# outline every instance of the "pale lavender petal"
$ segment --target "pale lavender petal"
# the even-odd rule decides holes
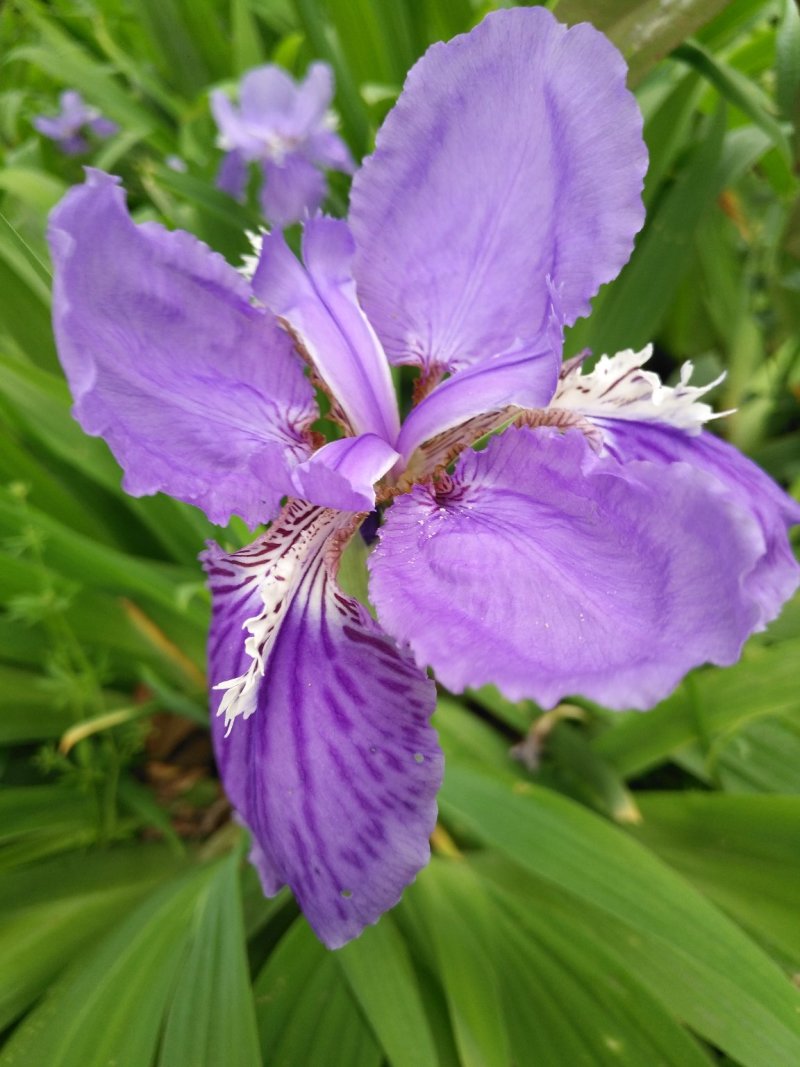
[[[800,506],[755,464],[730,444],[706,431],[694,437],[671,426],[597,418],[592,420],[602,429],[605,448],[622,461],[648,460],[656,464],[686,463],[713,476],[718,481],[732,501],[753,517],[760,526],[764,539],[764,551],[745,583],[746,590],[758,604],[761,611],[758,629],[762,629],[778,615],[783,605],[800,585],[800,569],[788,536],[789,527],[800,523]]]
[[[261,260],[253,279],[254,293],[268,308],[287,322],[345,415],[354,433],[374,433],[393,445],[399,430],[399,416],[388,363],[371,327],[358,304],[351,272],[353,243],[345,222],[328,218],[315,218],[306,223],[303,239],[304,268],[291,252],[282,236],[274,233],[264,237]]]
[[[225,523],[233,511],[252,524],[271,518],[290,485],[289,468],[309,455],[306,428],[316,415],[312,391],[290,341],[264,310],[252,306],[250,285],[218,255],[187,233],[169,232],[152,222],[137,227],[126,212],[124,194],[115,177],[89,170],[86,184],[73,188],[53,212],[49,236],[55,265],[54,322],[59,353],[75,399],[74,414],[88,434],[103,436],[125,471],[124,488],[134,496],[163,491],[202,508],[213,522]]]
[[[65,120],[70,122],[75,126],[79,126],[89,121],[96,113],[95,109],[88,107],[80,93],[75,90],[65,90],[59,97],[61,113]]]
[[[309,161],[322,168],[340,171],[351,175],[355,170],[355,165],[349,148],[340,135],[333,130],[322,128],[311,134],[304,144],[303,151]]]
[[[383,627],[400,642],[408,641],[420,665],[432,664],[440,681],[453,691],[493,683],[510,699],[532,698],[548,708],[570,694],[579,694],[614,708],[649,707],[668,694],[688,670],[707,661],[723,665],[735,662],[746,638],[758,623],[759,609],[747,589],[747,579],[765,549],[760,527],[708,475],[685,464],[617,463],[612,457],[598,458],[580,431],[511,429],[491,441],[484,452],[464,454],[449,485],[418,487],[395,501],[382,528],[380,545],[370,558],[370,594]]]
[[[278,65],[265,65],[248,72],[243,78],[240,86],[239,95],[242,118],[251,127],[282,131],[289,122],[295,103],[298,88],[291,76]]]
[[[330,442],[317,451],[306,461],[294,469],[292,476],[294,495],[303,500],[337,510],[354,512],[373,511],[376,503],[374,484],[388,472],[399,458],[399,454],[381,438],[373,434],[366,434],[358,437],[349,437]]]
[[[303,81],[298,85],[293,103],[292,114],[297,136],[306,137],[324,121],[333,96],[334,82],[332,68],[326,63],[317,61],[311,64]]]
[[[248,176],[248,165],[242,154],[235,149],[226,153],[223,157],[215,181],[217,187],[235,199],[242,200],[246,189]]]
[[[214,90],[209,97],[211,111],[218,128],[218,146],[229,152],[235,151],[240,154],[242,159],[252,160],[260,157],[263,147],[263,140],[256,135],[243,120],[240,111],[227,95],[222,90]]]
[[[629,351],[601,357],[590,373],[582,373],[580,358],[566,362],[562,370],[559,385],[548,412],[561,410],[585,419],[597,435],[596,446],[616,456],[622,462],[641,459],[663,464],[685,462],[716,477],[735,502],[759,522],[765,541],[765,552],[747,581],[747,589],[762,608],[761,628],[775,618],[800,581],[800,570],[788,537],[788,528],[800,522],[800,505],[785,494],[765,473],[728,443],[701,429],[705,423],[727,413],[717,413],[702,399],[722,378],[701,387],[691,385],[692,363],[684,363],[676,386],[663,385],[655,373],[641,369],[653,353],[650,345],[640,353]]]
[[[61,140],[68,136],[72,133],[72,128],[68,128],[61,116],[37,116],[32,120],[32,124],[36,130],[44,136],[52,140]]]
[[[113,136],[118,132],[119,128],[117,123],[101,115],[96,116],[87,123],[91,131],[96,137],[103,139]]]
[[[383,633],[364,608],[339,590],[332,575],[335,538],[347,518],[293,501],[265,536],[232,557],[212,545],[204,559],[214,601],[209,653],[211,682],[215,685],[244,675],[256,661],[243,649],[243,624],[249,619],[253,651],[263,659],[263,675],[256,670],[249,692],[238,694],[239,709],[224,706],[234,688],[212,690],[212,712],[222,708],[229,721],[214,715],[213,734],[221,775],[231,801],[257,841],[256,859],[265,892],[270,896],[288,883],[318,936],[332,949],[347,942],[394,904],[429,858],[428,839],[436,820],[435,795],[441,780],[442,758],[428,720],[435,703],[435,687]]]
[[[640,113],[625,85],[626,69],[622,57],[604,36],[585,23],[566,30],[542,6],[493,12],[471,33],[432,47],[410,72],[403,93],[378,134],[375,151],[353,180],[350,219],[358,249],[355,272],[360,298],[392,362],[455,368],[478,362],[538,336],[549,310],[548,275],[560,294],[567,324],[589,311],[589,298],[625,264],[644,218],[640,195],[646,162]]]
[[[284,228],[306,218],[317,211],[326,194],[327,186],[325,175],[299,153],[290,153],[279,162],[267,161],[262,164],[264,179],[260,195],[260,203],[264,216],[271,225]]]

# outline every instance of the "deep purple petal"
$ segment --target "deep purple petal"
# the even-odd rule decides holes
[[[400,642],[408,641],[420,665],[432,664],[441,683],[456,691],[493,682],[513,701],[528,696],[548,708],[569,694],[581,694],[613,708],[649,707],[668,694],[688,670],[707,661],[725,665],[734,662],[760,614],[745,585],[764,548],[760,528],[708,476],[684,464],[619,463],[597,457],[580,431],[512,429],[492,440],[485,451],[463,456],[449,486],[436,492],[422,485],[395,502],[382,529],[380,545],[371,558],[370,594],[383,626]]]
[[[249,618],[253,647],[263,657],[263,675],[256,672],[249,693],[238,698],[247,704],[234,709],[228,733],[222,716],[214,715],[213,732],[218,762],[228,796],[257,841],[257,865],[268,896],[288,883],[316,933],[331,948],[344,944],[393,905],[429,858],[428,839],[436,819],[435,795],[441,780],[442,758],[428,720],[436,699],[433,684],[393,645],[362,606],[340,592],[332,576],[332,540],[343,523],[340,515],[292,502],[266,535],[248,548],[228,557],[213,545],[204,556],[214,602],[209,651],[211,681],[215,684],[240,676],[255,662],[244,650],[242,627]],[[232,689],[212,690],[212,713],[223,705]]]
[[[355,272],[360,298],[391,360],[457,368],[480,361],[537,337],[548,314],[548,275],[560,294],[567,323],[588,312],[590,299],[602,283],[614,278],[627,259],[644,218],[640,195],[646,163],[639,110],[625,86],[626,67],[620,55],[604,36],[585,23],[567,30],[543,7],[495,11],[470,33],[431,47],[410,73],[400,98],[378,134],[375,151],[352,182],[350,219],[358,250]]]
[[[399,430],[399,416],[388,363],[371,327],[358,304],[351,272],[353,243],[345,222],[329,218],[315,218],[306,223],[303,240],[304,268],[291,252],[279,233],[264,237],[261,260],[253,279],[254,293],[268,308],[287,322],[299,339],[320,376],[337,401],[355,433],[374,433],[393,445]]]
[[[376,502],[374,484],[389,471],[399,458],[399,454],[381,438],[372,433],[356,437],[349,437],[331,442],[320,449],[292,472],[292,479],[295,496],[318,505],[343,511],[361,512],[373,510]]]
[[[326,196],[327,186],[325,175],[299,153],[292,153],[284,157],[280,163],[269,161],[263,163],[264,182],[261,189],[260,201],[263,215],[271,225],[284,228],[315,213]]]
[[[88,433],[104,437],[125,471],[125,489],[134,496],[163,491],[202,508],[213,522],[225,523],[233,511],[252,524],[274,516],[290,483],[288,467],[308,456],[305,429],[316,413],[312,391],[288,338],[265,312],[250,305],[250,285],[218,255],[186,232],[168,232],[156,224],[134,225],[126,211],[124,194],[116,179],[97,171],[88,171],[86,184],[72,189],[51,215],[50,240],[55,268],[54,321],[59,352],[75,401],[74,415]]]
[[[231,150],[223,156],[215,181],[217,187],[235,199],[243,200],[248,178],[248,165],[242,154],[236,150]]]

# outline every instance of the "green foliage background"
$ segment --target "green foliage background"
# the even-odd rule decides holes
[[[342,128],[356,156],[365,153],[408,68],[430,42],[469,29],[492,5],[452,0],[10,0],[0,10],[0,820],[0,1067],[381,1067],[572,1067],[576,1065],[793,1067],[800,1063],[800,599],[726,671],[700,669],[652,713],[615,715],[580,701],[545,716],[531,704],[510,705],[489,690],[441,700],[435,719],[448,760],[433,860],[394,911],[344,950],[329,954],[317,943],[288,895],[264,901],[215,777],[205,727],[204,645],[209,605],[195,556],[212,529],[200,513],[166,498],[134,500],[121,493],[118,470],[102,441],[87,438],[73,421],[49,326],[49,270],[43,234],[47,212],[81,170],[33,132],[30,121],[72,86],[121,125],[121,133],[95,150],[92,163],[123,175],[135,214],[194,231],[237,263],[259,216],[213,189],[217,157],[206,92],[269,59],[299,73],[317,56],[335,66]],[[717,427],[788,486],[800,487],[800,222],[796,120],[800,115],[800,16],[791,0],[564,0],[552,6],[564,21],[592,20],[623,48],[645,118],[652,163],[645,191],[649,218],[629,265],[572,333],[569,350],[614,351],[656,340],[658,369],[666,376],[691,357],[703,381],[727,369],[716,406],[738,410]],[[229,546],[246,543],[248,531],[236,522],[220,535]],[[343,213],[348,188],[336,180],[329,209]],[[185,174],[164,164],[170,154],[187,162]]]

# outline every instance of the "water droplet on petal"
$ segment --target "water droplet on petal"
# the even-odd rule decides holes
[[[414,754],[414,761],[418,764],[422,764],[425,760],[425,756],[420,752]]]
[[[341,897],[347,899],[351,898],[353,894],[351,889],[343,889],[339,891]]]

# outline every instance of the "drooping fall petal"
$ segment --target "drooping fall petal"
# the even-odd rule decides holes
[[[124,194],[114,177],[89,170],[86,183],[71,190],[52,214],[49,233],[55,268],[54,322],[60,357],[75,400],[74,414],[87,433],[104,437],[125,472],[124,488],[134,496],[162,491],[202,508],[213,522],[224,524],[234,512],[252,524],[272,518],[290,484],[290,468],[310,454],[305,431],[316,412],[312,391],[289,339],[266,312],[251,305],[251,288],[240,274],[193,236],[154,224],[134,225],[126,210]]]
[[[705,662],[732,664],[759,619],[759,608],[747,587],[748,579],[765,549],[761,528],[711,477],[685,464],[617,463],[612,457],[598,458],[579,429],[564,434],[548,429],[511,429],[491,441],[484,452],[464,454],[448,485],[415,487],[388,511],[379,546],[371,558],[370,594],[383,627],[400,642],[408,642],[420,665],[433,665],[439,680],[453,691],[493,683],[512,699],[533,698],[547,708],[569,694],[580,694],[615,708],[648,707],[667,695],[689,669]]]
[[[267,895],[288,883],[318,936],[330,947],[340,947],[397,902],[403,890],[427,860],[443,763],[429,720],[436,699],[433,683],[394,645],[361,605],[337,588],[334,573],[339,541],[351,517],[292,501],[266,535],[247,548],[228,556],[212,544],[204,559],[214,602],[209,648],[212,705],[215,748],[227,793],[258,844],[254,855]],[[243,626],[251,633],[245,648]]]

